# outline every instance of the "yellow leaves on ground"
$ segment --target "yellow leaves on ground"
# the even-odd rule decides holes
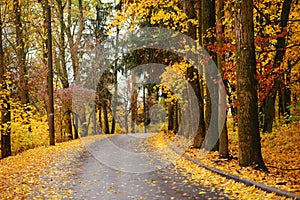
[[[250,167],[240,167],[236,159],[229,160],[225,159],[219,159],[218,152],[212,152],[201,157],[198,155],[203,155],[203,150],[195,149],[191,149],[185,154],[207,165],[221,170],[228,173],[250,180],[265,184],[269,186],[275,187],[299,194],[300,190],[299,179],[299,171],[295,170],[282,170],[280,169],[295,168],[299,168],[300,164],[299,155],[299,150],[300,135],[299,133],[300,127],[299,123],[289,127],[284,127],[270,134],[266,134],[262,136],[262,152],[266,165],[274,167],[269,167],[270,173],[267,173],[255,170]],[[223,189],[227,195],[235,199],[285,199],[274,194],[265,192],[254,187],[247,187],[245,185],[215,174],[183,158],[178,159],[178,156],[173,155],[169,151],[164,158],[171,160],[181,170],[184,175],[190,175],[190,181],[194,181],[201,185]],[[166,149],[167,141],[168,143],[172,142],[172,145],[180,149],[182,144],[188,142],[184,137],[178,137],[171,133],[163,133],[161,132],[149,141],[148,139],[148,145],[157,150],[161,150]],[[238,147],[237,144],[237,133],[230,132],[229,136],[230,148],[230,154],[237,158]]]
[[[288,127],[284,126],[272,133],[269,133],[262,135],[262,152],[264,160],[269,169],[270,173],[267,173],[255,170],[250,167],[240,167],[236,159],[229,160],[223,159],[219,159],[217,152],[213,152],[206,155],[206,157],[199,158],[197,155],[199,155],[201,150],[192,149],[186,154],[207,165],[221,170],[228,173],[236,175],[240,177],[258,182],[267,185],[299,194],[300,193],[299,176],[299,170],[284,170],[287,169],[299,169],[300,163],[299,156],[300,146],[299,148],[300,136],[299,132],[300,128],[300,123],[294,124]],[[229,131],[229,142],[230,154],[235,157],[237,157],[238,152],[237,133]],[[246,199],[253,198],[250,196],[245,196]],[[270,199],[274,198],[273,195]],[[271,194],[267,195],[271,197]]]
[[[69,179],[75,173],[66,163],[72,163],[78,155],[83,149],[80,140],[74,140],[74,141],[57,144],[56,146],[45,147],[41,147],[29,150],[14,156],[13,156],[0,160],[0,199],[30,199],[34,197],[37,199],[60,199],[69,197],[72,192],[67,186],[71,184]],[[51,179],[47,178],[52,172]]]

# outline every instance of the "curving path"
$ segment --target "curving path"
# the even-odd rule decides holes
[[[221,190],[213,188],[208,188],[191,183],[187,177],[181,175],[180,171],[171,164],[164,164],[164,161],[159,158],[159,154],[155,152],[150,153],[143,144],[144,138],[149,134],[139,134],[139,136],[131,134],[125,135],[116,135],[105,139],[97,140],[86,146],[88,151],[83,157],[81,169],[77,175],[72,199],[92,199],[111,200],[115,199],[119,200],[134,199],[199,199],[228,199]]]

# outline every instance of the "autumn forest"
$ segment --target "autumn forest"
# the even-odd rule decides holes
[[[74,166],[76,162],[85,166],[82,157],[89,159],[87,151],[99,160],[91,146],[97,144],[101,150],[105,146],[100,142],[105,138],[125,148],[126,135],[151,134],[147,139],[129,142],[135,149],[143,149],[147,151],[164,152],[160,159],[172,161],[173,165],[180,168],[180,176],[189,177],[187,182],[196,187],[203,185],[208,188],[220,188],[220,195],[237,199],[277,199],[300,198],[299,168],[300,116],[300,4],[298,0],[104,0],[0,0],[0,152],[0,199],[30,199],[35,197],[59,199],[76,196],[77,175],[82,168]],[[214,190],[206,189],[196,193],[202,198],[215,197]],[[53,179],[58,187],[54,187],[43,178],[54,173],[58,174]],[[109,187],[106,192],[110,195],[129,195],[126,190],[120,193]],[[252,181],[271,187],[271,190],[251,184],[246,181]],[[23,174],[19,182],[11,183],[16,174]],[[243,182],[226,175],[227,173],[248,180]],[[175,175],[170,185],[181,185]],[[216,169],[222,171],[212,176],[210,169]],[[196,195],[184,189],[182,194]],[[113,197],[104,196],[98,199],[109,199]],[[166,154],[166,148],[174,149]],[[24,172],[25,165],[31,170]],[[43,190],[36,186],[44,184]],[[174,151],[184,156],[175,156]],[[151,200],[151,195],[142,197]],[[152,186],[159,187],[152,180]],[[62,177],[72,177],[65,181]],[[175,195],[175,199],[183,198]]]

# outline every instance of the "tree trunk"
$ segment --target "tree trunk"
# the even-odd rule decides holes
[[[80,120],[81,118],[81,127],[80,125],[81,129],[81,136],[88,136],[88,123],[86,113],[85,107],[83,105],[81,116]]]
[[[19,4],[19,0],[14,0],[13,4],[14,4],[15,19],[16,33],[17,54],[17,61],[19,73],[19,83],[18,88],[21,101],[21,103],[25,105],[29,103],[28,82],[28,72],[26,62],[26,57],[24,39],[23,28],[21,18],[21,9]]]
[[[100,106],[98,106],[98,111],[99,109],[98,113],[99,111],[98,116],[99,124],[101,132],[101,134],[103,130],[102,123],[102,107]]]
[[[108,113],[107,109],[108,109],[106,105],[106,103],[104,103],[102,109],[103,107],[103,115],[104,121],[103,126],[104,124],[103,130],[105,134],[109,134],[110,133],[109,128]]]
[[[173,130],[174,128],[174,106],[172,102],[169,102],[168,109],[168,130]]]
[[[111,134],[114,134],[115,132],[115,130],[116,122],[114,117],[112,117],[112,121],[111,130]]]
[[[270,93],[266,98],[265,104],[264,123],[264,127],[263,131],[266,132],[272,132],[272,127],[275,116],[275,102],[277,91],[282,87],[283,83],[283,78],[284,74],[275,78],[273,87],[272,88]],[[277,38],[276,52],[274,60],[274,67],[272,68],[276,69],[279,68],[283,60],[286,50],[286,44],[287,40],[286,38],[287,34],[283,37],[281,37]],[[291,8],[292,0],[284,0],[281,13],[281,19],[279,24],[281,28],[281,34],[284,34],[287,30],[287,24]]]
[[[74,139],[78,139],[79,138],[78,127],[78,116],[75,114],[73,114],[73,117],[74,121],[73,119],[74,133]]]
[[[205,149],[214,151],[218,150],[219,146],[218,142],[214,145],[213,142],[215,137],[219,137],[218,132],[218,122],[211,122],[210,119],[213,118],[218,119],[213,115],[218,115],[218,105],[211,105],[211,99],[218,99],[218,85],[216,84],[209,92],[206,86],[206,91],[207,99],[206,97],[205,122],[206,128],[209,129],[210,127],[209,133],[205,140]],[[216,64],[216,54],[209,50],[208,46],[214,44],[215,40],[215,36],[206,36],[207,33],[215,28],[216,19],[215,4],[215,0],[203,0],[201,7],[202,8],[201,12],[202,18],[201,17],[202,35],[202,43],[204,47],[208,52],[212,58]],[[209,74],[213,74],[211,70],[215,70],[213,68],[205,68],[206,82],[211,78]],[[210,80],[213,81],[215,80]]]
[[[289,106],[291,105],[291,89],[288,87],[291,83],[291,70],[292,66],[291,63],[288,63],[288,70],[286,73],[285,79],[283,82],[285,83],[281,89],[279,95],[279,110],[282,116],[284,116],[286,124],[287,122],[287,125],[290,121],[289,116],[290,118],[290,110]]]
[[[47,110],[48,114],[49,134],[49,144],[51,145],[55,145],[55,133],[54,114],[54,106],[53,77],[53,67],[52,48],[52,38],[51,19],[51,8],[49,4],[46,4],[46,11],[47,31],[47,54],[48,74],[48,78],[47,76],[48,82],[47,88],[48,92],[48,101]]]
[[[64,19],[64,8],[61,0],[56,0],[58,5],[59,20],[60,24],[59,45],[59,55],[60,65],[59,69],[60,79],[62,83],[63,89],[65,89],[69,88],[68,73],[67,71],[65,49],[66,48],[65,41],[65,35],[66,29]],[[68,99],[63,99],[63,104],[64,120],[64,124],[66,132],[66,134],[70,140],[73,138],[72,131],[72,119],[71,115],[72,109],[71,101],[72,100],[68,101],[69,97],[65,97]]]
[[[93,113],[93,117],[92,115],[93,121],[93,134],[95,134],[96,135],[98,130],[97,129],[97,125],[96,112],[97,112],[96,105],[92,105]]]
[[[146,85],[143,85],[143,115],[144,129],[144,133],[147,133],[147,126],[146,128],[147,122],[147,112],[146,97]]]
[[[260,136],[259,132],[258,109],[257,84],[256,73],[256,63],[255,56],[254,37],[253,14],[253,0],[236,1],[236,25],[236,43],[237,53],[236,51],[237,59],[237,84],[238,106],[238,119],[239,153],[239,162],[240,166],[244,166],[257,165],[258,168],[265,170],[267,169],[262,158],[261,149]]]
[[[134,133],[135,133],[135,125],[137,121],[137,103],[138,93],[135,88],[132,93],[130,102],[131,104],[131,132]],[[135,82],[136,81],[132,82],[135,83]]]
[[[5,158],[6,157],[11,156],[11,137],[10,139],[11,129],[10,125],[11,117],[10,106],[8,96],[6,96],[3,100],[2,105],[6,105],[6,107],[1,106],[0,123],[1,144],[1,158]],[[8,90],[7,85],[5,79],[5,72],[6,74],[5,65],[5,60],[4,62],[5,57],[3,49],[3,39],[2,32],[3,34],[2,25],[3,25],[2,21],[2,17],[0,17],[0,84],[2,84],[1,90]],[[2,10],[0,5],[0,16],[2,16]]]
[[[175,101],[174,116],[174,127],[173,129],[175,134],[178,133],[179,125],[179,115],[180,111],[178,103],[178,100]]]
[[[194,148],[200,148],[203,142],[205,135],[204,111],[204,106],[203,99],[201,95],[200,84],[200,78],[199,71],[194,68],[194,66],[192,66],[187,69],[187,76],[192,87],[196,95],[197,99],[197,103],[199,107],[199,121],[198,125],[197,132],[194,138],[193,145]],[[192,2],[188,0],[184,0],[184,10],[187,15],[189,19],[197,19],[196,11]],[[188,34],[191,38],[195,39],[197,38],[196,33],[197,35],[196,26],[190,23],[189,25]],[[196,77],[195,79],[195,75],[196,73]]]
[[[71,30],[72,24],[74,24],[71,19],[72,15],[72,1],[70,0],[68,0],[68,13],[67,17],[68,25],[66,28],[66,33],[68,40],[70,48],[70,53],[71,57],[72,67],[74,75],[74,79],[75,81],[78,72],[79,66],[79,59],[78,50],[80,42],[82,38],[82,34],[84,29],[83,9],[82,0],[78,0],[78,28],[76,34],[76,39],[74,33],[73,36]]]
[[[217,59],[217,63],[218,69],[222,76],[223,77],[224,75],[222,63],[225,61],[222,50],[223,44],[223,39],[224,27],[222,23],[222,20],[224,16],[224,0],[216,0],[216,33],[218,46]],[[219,138],[219,153],[220,157],[227,158],[229,157],[228,144],[228,139],[227,124],[226,126],[227,120],[225,120],[224,124],[221,134]],[[222,112],[219,106],[218,110],[221,114]],[[226,88],[226,83],[225,86]],[[228,87],[227,90],[228,92]],[[227,115],[225,118],[226,119]]]

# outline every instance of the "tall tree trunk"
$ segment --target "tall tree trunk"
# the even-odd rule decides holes
[[[216,33],[218,46],[217,59],[217,63],[218,69],[222,76],[223,78],[224,74],[222,64],[225,61],[222,50],[223,44],[223,39],[224,27],[222,23],[224,15],[224,0],[216,0]],[[228,144],[228,140],[227,123],[227,119],[226,121],[227,116],[225,116],[225,120],[223,128],[221,134],[219,138],[219,153],[220,157],[227,158],[229,157]],[[219,106],[219,112],[222,113]],[[226,83],[225,86],[226,88]]]
[[[239,164],[242,166],[248,166],[256,164],[259,169],[267,170],[262,157],[261,150],[260,136],[259,132],[258,109],[257,84],[256,73],[256,63],[255,56],[254,37],[253,14],[253,0],[236,1],[236,21],[235,26],[236,26],[237,70],[237,84],[238,106],[238,119],[239,153]]]
[[[201,94],[200,85],[200,77],[199,73],[201,73],[193,66],[192,66],[187,69],[187,76],[192,87],[196,95],[197,99],[197,103],[199,107],[199,121],[198,125],[197,132],[194,138],[193,145],[194,148],[200,148],[203,142],[205,136],[205,132],[204,111],[204,106],[203,99]],[[184,10],[187,15],[189,19],[197,19],[197,16],[196,11],[192,2],[188,0],[184,0]],[[190,37],[196,40],[197,36],[196,35],[197,33],[196,26],[190,23],[189,25],[188,34]],[[196,77],[195,79],[195,75],[196,73]]]
[[[66,48],[65,41],[65,35],[66,29],[64,19],[64,8],[63,4],[61,0],[56,0],[58,5],[59,20],[60,24],[59,45],[59,55],[60,65],[59,69],[60,75],[60,79],[62,83],[63,89],[68,89],[69,87],[68,73],[67,71],[65,49]],[[71,115],[72,111],[72,102],[67,99],[72,99],[67,97],[67,98],[63,100],[64,123],[67,137],[70,139],[73,139],[72,128],[72,119]]]
[[[11,117],[9,100],[9,96],[6,96],[3,100],[2,105],[6,105],[4,108],[4,106],[0,108],[1,113],[0,124],[1,144],[1,158],[5,158],[6,157],[11,156],[11,137],[10,139],[11,129],[10,125]],[[1,90],[7,90],[7,84],[5,80],[5,74],[6,72],[5,67],[5,60],[4,62],[5,57],[3,49],[3,39],[2,32],[3,34],[2,26],[3,28],[2,17],[2,9],[0,4],[0,56],[0,84],[2,85]]]
[[[21,19],[21,10],[19,2],[19,0],[14,0],[13,4],[14,4],[15,19],[16,33],[17,54],[17,61],[19,73],[19,86],[18,84],[19,93],[22,105],[23,104],[27,104],[29,103],[28,82],[28,72],[26,62],[26,57],[24,40],[23,27]]]
[[[53,67],[52,48],[52,37],[51,18],[51,8],[49,4],[46,4],[46,12],[47,32],[47,52],[48,76],[47,74],[48,83],[47,87],[48,93],[48,100],[47,111],[48,115],[49,133],[49,144],[51,145],[55,145],[55,135],[54,116],[54,105],[53,78]]]
[[[263,132],[272,132],[272,127],[275,116],[275,101],[277,92],[283,85],[283,78],[284,74],[275,78],[273,87],[272,88],[269,95],[266,97],[265,102],[265,107]],[[287,34],[283,37],[281,37],[277,38],[276,52],[274,60],[274,69],[275,69],[279,68],[283,60],[286,50],[286,44],[287,40],[286,39]],[[284,0],[281,13],[281,19],[279,24],[281,28],[281,34],[282,34],[286,33],[287,29],[287,24],[291,8],[292,0]]]
[[[206,86],[206,91],[207,99],[206,97],[205,121],[206,129],[210,128],[209,135],[207,135],[205,142],[205,148],[208,150],[218,150],[219,146],[218,142],[215,144],[213,144],[214,139],[212,138],[218,137],[218,122],[211,122],[210,119],[213,118],[218,119],[213,115],[218,115],[218,105],[211,105],[211,99],[218,99],[218,84],[209,91]],[[208,46],[215,43],[215,37],[211,36],[207,36],[207,33],[215,28],[216,18],[215,13],[215,0],[203,0],[201,7],[202,8],[201,12],[202,18],[201,17],[202,35],[202,43],[204,47],[208,52],[212,58],[216,64],[216,54],[209,50]],[[205,69],[206,77],[206,81],[210,80],[210,75],[214,69],[206,67]]]

